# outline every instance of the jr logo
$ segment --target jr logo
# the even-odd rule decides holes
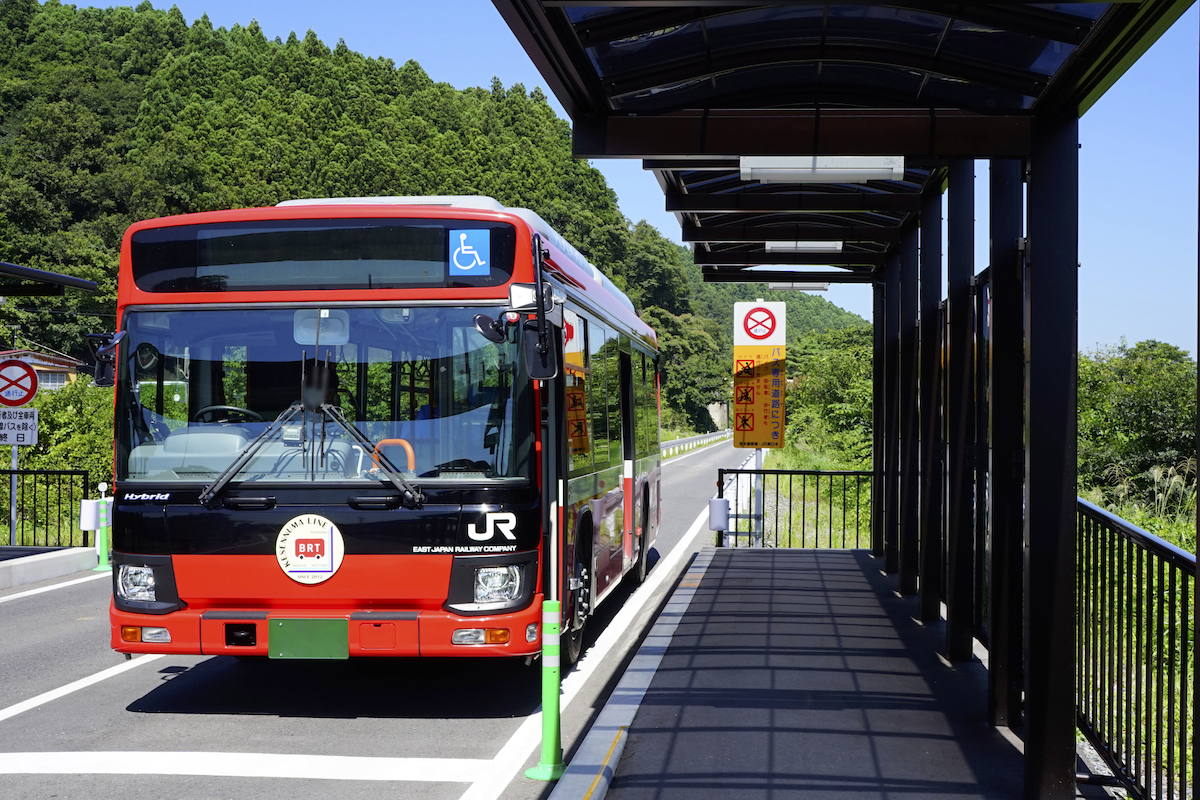
[[[516,540],[513,530],[516,525],[516,515],[510,512],[488,512],[486,516],[486,529],[482,532],[478,532],[475,523],[468,523],[467,528],[467,534],[470,539],[477,541],[486,541],[492,539],[497,531],[508,540]]]

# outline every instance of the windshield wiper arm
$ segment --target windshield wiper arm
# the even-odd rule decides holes
[[[422,507],[425,501],[425,495],[419,486],[407,480],[382,453],[377,452],[375,444],[355,426],[346,420],[338,408],[326,402],[320,405],[319,409],[340,425],[355,441],[374,455],[376,462],[383,473],[400,492],[402,504],[409,508],[418,509]]]
[[[262,432],[251,441],[236,459],[207,486],[202,490],[199,496],[199,503],[204,506],[208,505],[216,496],[267,442],[274,434],[282,429],[283,425],[292,419],[302,408],[301,404],[295,403],[285,410]]]

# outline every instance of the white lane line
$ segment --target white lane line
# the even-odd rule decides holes
[[[165,657],[159,654],[141,656],[114,666],[73,682],[0,710],[0,722],[4,721],[24,712],[38,707],[147,663]]]
[[[0,774],[87,774],[170,775],[339,780],[447,782],[460,783],[477,780],[492,766],[492,760],[482,759],[359,757],[311,755],[208,752],[86,752],[33,752],[0,754]]]
[[[103,572],[72,580],[56,584],[1,597],[0,598],[0,603],[4,603],[10,601],[83,583],[104,578],[108,579],[112,577],[110,572]]]
[[[674,549],[657,563],[642,586],[612,619],[591,648],[581,658],[575,669],[562,680],[560,711],[564,711],[584,684],[613,648],[655,591],[690,550],[692,543],[706,525],[709,511],[705,507]],[[496,800],[512,782],[529,756],[541,741],[541,713],[540,705],[538,710],[527,718],[491,762],[490,769],[461,796],[460,800]]]

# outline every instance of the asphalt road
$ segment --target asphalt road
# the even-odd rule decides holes
[[[515,663],[486,660],[353,660],[346,662],[241,661],[226,657],[139,657],[127,662],[108,648],[107,610],[111,584],[106,575],[84,573],[0,592],[0,636],[5,644],[0,672],[0,793],[6,798],[262,798],[389,797],[488,800],[544,797],[552,786],[526,779],[523,770],[537,764],[540,730],[538,669]],[[664,462],[664,518],[647,582],[637,593],[621,588],[599,611],[589,631],[589,650],[563,682],[563,741],[568,755],[584,734],[694,551],[708,541],[706,502],[715,490],[716,468],[740,465],[746,455],[726,441]]]

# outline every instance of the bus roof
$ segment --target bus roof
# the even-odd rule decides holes
[[[605,290],[629,310],[636,314],[634,306],[625,293],[621,290],[599,269],[588,260],[539,215],[529,209],[504,206],[491,196],[445,195],[441,196],[394,196],[300,199],[280,202],[279,207],[345,205],[397,205],[463,208],[504,213],[519,217],[533,230],[538,233],[578,267],[603,286]]]

